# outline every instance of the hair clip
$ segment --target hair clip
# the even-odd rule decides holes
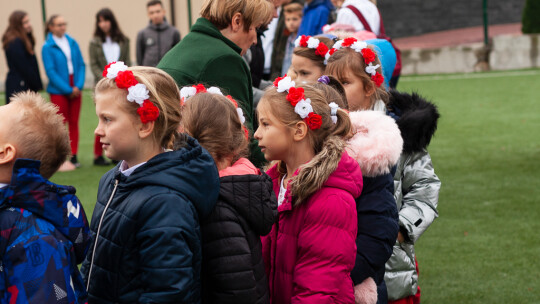
[[[318,81],[319,83],[323,83],[327,85],[330,83],[330,78],[328,76],[324,75],[322,75],[322,76],[318,78]]]

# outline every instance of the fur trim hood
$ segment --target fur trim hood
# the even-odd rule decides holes
[[[403,152],[407,153],[420,152],[427,148],[437,128],[437,122],[440,116],[436,106],[416,93],[408,94],[392,90],[390,93],[390,100],[387,106],[391,114],[396,120],[404,141]]]
[[[349,140],[346,150],[350,156],[356,160],[359,164],[363,175],[369,177],[373,177],[389,173],[392,167],[397,164],[402,151],[403,141],[398,126],[394,120],[386,115],[382,112],[374,111],[357,111],[349,114],[352,123],[355,130],[355,135]]]

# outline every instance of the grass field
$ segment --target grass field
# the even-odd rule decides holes
[[[420,284],[422,288],[422,303],[540,303],[540,237],[535,233],[540,232],[540,119],[540,70],[522,71],[459,75],[443,75],[402,77],[398,88],[403,91],[417,91],[437,104],[441,113],[439,128],[429,150],[437,173],[442,181],[439,208],[440,216],[416,244],[420,271]],[[81,133],[79,159],[83,166],[75,172],[57,173],[52,180],[58,183],[75,185],[90,219],[99,179],[109,168],[99,168],[92,165],[93,130],[97,121],[90,92],[85,90],[81,118]]]

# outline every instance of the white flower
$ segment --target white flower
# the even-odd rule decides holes
[[[240,120],[243,125],[245,122],[245,117],[244,117],[242,109],[239,107],[236,109]]]
[[[219,88],[214,86],[207,89],[208,94],[209,93],[221,95],[223,96],[223,94]]]
[[[374,66],[373,66],[371,62],[365,69],[367,71],[365,72],[373,76],[375,75],[377,71],[376,70],[381,66],[378,64]]]
[[[311,105],[311,101],[308,97],[308,99],[304,99],[298,102],[294,110],[302,119],[306,118],[309,114],[309,113],[313,112],[313,109]]]
[[[327,24],[323,26],[322,29],[323,33],[326,33],[334,29],[328,24]]]
[[[307,47],[310,48],[317,48],[320,42],[318,39],[311,37],[310,37],[307,42]]]
[[[299,47],[300,45],[300,43],[302,36],[297,36],[299,37],[295,40],[294,45],[295,47]]]
[[[357,52],[362,52],[360,51],[364,48],[367,48],[367,43],[363,41],[355,41],[351,46],[352,50],[353,49]]]
[[[337,51],[338,50],[340,49],[343,42],[343,40],[340,40],[336,42],[333,46],[333,49],[334,47]]]
[[[129,68],[122,61],[118,61],[113,64],[112,63],[108,69],[107,68],[107,73],[106,77],[109,79],[113,79],[117,77],[118,73],[121,71],[125,71]]]
[[[292,80],[290,76],[287,76],[279,81],[278,84],[277,92],[284,92],[289,90],[290,88],[295,86],[295,82],[293,81]]]
[[[196,88],[190,86],[188,87],[183,87],[180,91],[181,98],[184,98],[184,100],[188,100],[186,99],[193,96],[196,94]]]
[[[337,111],[339,108],[339,104],[338,106],[335,102],[331,102],[329,105],[329,106],[331,109],[331,119],[334,124],[338,123],[337,122]]]
[[[128,88],[128,92],[129,92],[127,97],[128,101],[138,103],[141,107],[145,100],[149,99],[149,92],[144,84],[139,83],[134,86],[132,86]]]

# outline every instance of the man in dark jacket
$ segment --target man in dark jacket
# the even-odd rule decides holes
[[[149,25],[138,33],[137,38],[136,48],[137,64],[144,66],[156,66],[164,55],[181,40],[179,31],[168,23],[165,19],[165,10],[160,0],[152,0],[147,3],[147,10],[150,21]]]

